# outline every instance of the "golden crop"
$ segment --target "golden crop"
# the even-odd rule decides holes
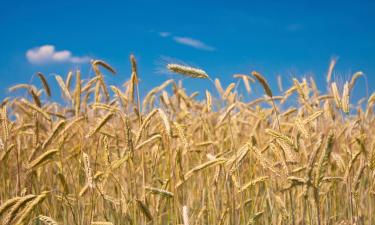
[[[141,101],[138,86],[140,82],[135,57],[131,56],[132,72],[129,81],[122,87],[106,85],[104,73],[117,73],[110,65],[100,59],[91,62],[95,76],[88,80],[82,79],[80,71],[70,72],[65,80],[60,76],[55,77],[65,102],[53,101],[50,97],[58,92],[51,88],[43,74],[37,74],[40,81],[37,85],[21,84],[11,87],[10,91],[26,90],[28,94],[20,98],[13,94],[1,103],[0,156],[0,221],[4,224],[65,224],[69,225],[132,224],[316,224],[374,224],[375,117],[374,113],[375,93],[369,98],[366,106],[351,103],[350,98],[355,82],[364,74],[357,72],[343,87],[330,80],[335,61],[331,63],[327,77],[327,94],[318,90],[312,77],[293,79],[293,85],[279,96],[274,95],[266,79],[256,71],[249,74],[234,74],[235,82],[223,88],[219,80],[212,81],[204,70],[170,63],[166,68],[183,75],[198,78],[195,82],[214,82],[217,92],[205,91],[202,100],[196,97],[197,93],[189,95],[180,82],[169,80],[151,90]],[[247,94],[251,94],[254,84],[263,88],[265,95],[250,102],[245,101],[237,86],[242,84]],[[279,78],[279,89],[284,89]]]

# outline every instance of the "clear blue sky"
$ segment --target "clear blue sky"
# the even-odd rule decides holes
[[[143,89],[148,89],[171,77],[155,72],[161,69],[162,56],[171,57],[202,68],[213,78],[219,77],[224,84],[229,84],[233,73],[248,73],[252,70],[258,70],[266,76],[275,88],[275,78],[278,73],[284,77],[284,85],[292,74],[301,77],[307,73],[313,73],[322,88],[326,87],[324,81],[329,61],[332,56],[338,56],[339,60],[336,69],[337,76],[347,78],[353,73],[360,70],[367,74],[370,91],[375,91],[375,1],[364,0],[350,1],[188,1],[88,1],[6,1],[1,2],[0,12],[0,96],[4,96],[9,86],[18,83],[28,83],[35,72],[40,71],[48,75],[54,72],[58,74],[65,75],[69,69],[79,68],[88,73],[87,58],[98,58],[107,61],[117,69],[118,73],[117,77],[108,76],[108,82],[120,84],[129,77],[129,54],[133,52],[138,60]],[[184,81],[192,91],[213,85],[208,83],[186,80]],[[365,92],[364,88],[357,88],[356,92],[363,96]],[[44,46],[48,47],[38,51],[37,47]],[[29,49],[29,59],[25,55]],[[360,86],[364,87],[362,80]]]

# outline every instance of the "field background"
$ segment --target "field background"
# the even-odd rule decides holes
[[[47,224],[304,224],[373,224],[375,141],[373,133],[375,94],[356,103],[349,102],[354,85],[364,76],[358,71],[342,86],[331,80],[336,61],[331,61],[326,79],[329,89],[323,92],[318,90],[313,78],[293,79],[293,86],[284,88],[279,82],[283,95],[274,96],[265,78],[255,70],[250,74],[235,74],[230,85],[223,87],[218,79],[212,80],[204,70],[169,63],[166,68],[197,82],[213,83],[216,88],[215,93],[205,90],[203,99],[197,99],[198,92],[188,95],[181,81],[169,80],[153,88],[141,101],[139,91],[139,78],[135,57],[131,55],[131,78],[121,86],[107,86],[104,74],[117,73],[110,65],[100,60],[90,61],[95,76],[87,80],[82,79],[80,70],[70,72],[67,77],[55,76],[60,89],[51,89],[42,73],[37,74],[38,82],[32,85],[20,84],[8,89],[13,93],[25,93],[20,96],[13,94],[2,102],[1,125],[1,165],[0,216],[4,224],[38,224],[40,220]],[[256,85],[264,90],[264,95],[252,101],[243,101],[243,96],[250,94]],[[52,93],[61,95],[65,101],[52,101]],[[247,92],[237,92],[237,86],[244,86]]]

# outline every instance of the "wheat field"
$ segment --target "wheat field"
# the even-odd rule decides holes
[[[263,76],[257,72],[233,75],[233,82],[227,88],[203,70],[169,63],[167,69],[198,82],[204,82],[209,87],[214,85],[214,91],[188,94],[178,76],[155,87],[147,93],[139,93],[140,77],[134,56],[130,56],[131,76],[123,85],[111,86],[106,84],[106,76],[117,73],[109,64],[100,60],[90,61],[95,75],[88,79],[83,79],[80,71],[72,71],[65,77],[56,75],[53,81],[41,73],[37,73],[32,84],[19,84],[11,87],[9,97],[1,102],[0,157],[0,223],[5,224],[55,224],[78,225],[143,224],[181,224],[185,225],[204,224],[224,225],[247,224],[342,224],[375,224],[374,212],[375,126],[374,104],[375,94],[356,103],[350,101],[354,86],[364,74],[357,72],[347,82],[337,83],[332,79],[333,61],[327,72],[327,90],[318,90],[313,77],[293,78],[291,87],[283,88],[279,81],[279,90],[272,90]],[[265,94],[258,98],[253,97],[253,87]],[[59,89],[52,88],[51,81],[59,84]],[[55,96],[62,96],[64,101],[53,100]]]

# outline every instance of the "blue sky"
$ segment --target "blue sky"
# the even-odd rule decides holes
[[[92,1],[5,1],[0,6],[0,97],[6,96],[8,86],[18,83],[28,83],[35,72],[40,71],[48,75],[56,73],[64,76],[68,70],[79,68],[86,74],[90,74],[87,59],[94,58],[104,59],[119,71],[116,77],[108,75],[108,82],[121,85],[129,76],[129,54],[134,53],[138,60],[142,89],[147,90],[172,76],[160,72],[166,62],[181,61],[204,69],[213,78],[220,78],[225,85],[231,82],[233,73],[248,73],[254,69],[265,75],[276,89],[276,75],[280,74],[286,86],[292,75],[303,77],[306,73],[313,74],[318,81],[320,87],[325,88],[325,76],[330,58],[335,55],[339,58],[335,72],[341,81],[360,69],[367,75],[370,91],[375,91],[375,20],[375,1],[364,0],[352,1],[189,1]],[[212,87],[212,83],[185,79],[185,84],[193,91]],[[357,94],[363,96],[367,93],[364,88],[357,88]],[[363,80],[358,83],[359,87],[365,87]],[[38,51],[37,47],[48,45]],[[51,75],[49,81],[54,82]],[[170,57],[174,60],[164,60]]]

